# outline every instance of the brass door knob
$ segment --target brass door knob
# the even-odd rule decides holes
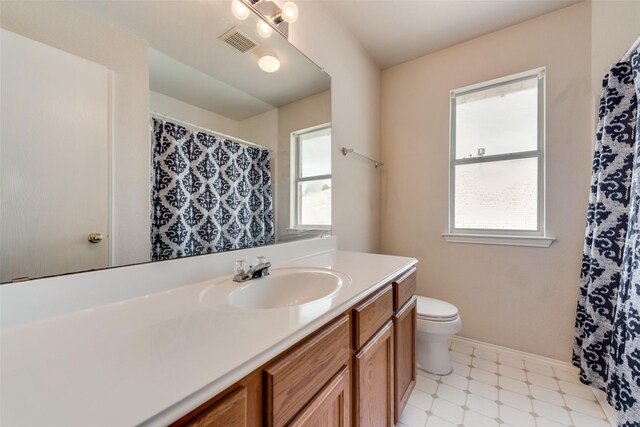
[[[89,234],[88,238],[89,242],[96,244],[101,242],[103,238],[102,234],[97,232],[95,232],[90,234]]]

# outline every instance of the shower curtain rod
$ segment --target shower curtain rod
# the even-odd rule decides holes
[[[633,53],[640,47],[640,35],[636,40],[631,47],[623,57],[622,60],[624,61],[628,61]]]
[[[240,143],[259,148],[267,150],[273,154],[274,150],[266,146],[248,141],[205,128],[182,120],[162,114],[157,112],[151,111],[151,116],[156,116],[160,118],[167,119],[189,127],[194,128],[194,130],[204,131],[215,136],[221,137],[224,139],[229,139]]]

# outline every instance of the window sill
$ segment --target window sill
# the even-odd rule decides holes
[[[331,228],[330,227],[324,228],[316,228],[310,227],[308,228],[287,228],[286,231],[289,234],[297,234],[313,232],[331,232]]]
[[[441,234],[448,243],[462,243],[479,244],[500,245],[517,246],[538,247],[547,248],[555,241],[555,237],[545,236],[522,236],[500,235],[488,235],[466,234],[457,234],[446,233]]]

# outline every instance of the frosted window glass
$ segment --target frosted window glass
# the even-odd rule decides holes
[[[323,179],[317,180],[300,182],[298,189],[299,198],[300,220],[300,225],[331,225],[331,179]]]
[[[306,133],[300,135],[299,150],[300,148],[300,177],[306,177],[331,174],[331,138],[329,129],[322,129]]]
[[[455,165],[455,213],[454,218],[455,228],[511,230],[526,230],[533,231],[537,229],[538,197],[538,159],[533,157],[524,159]]]
[[[517,152],[532,151],[537,149],[537,139],[538,77],[533,77],[526,80],[485,89],[456,97],[455,138],[456,159],[471,158]]]

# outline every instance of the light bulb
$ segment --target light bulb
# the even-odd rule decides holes
[[[281,16],[283,20],[289,23],[293,23],[297,20],[299,12],[296,4],[290,1],[287,2],[282,6]]]
[[[261,19],[259,19],[257,25],[257,32],[261,37],[266,38],[270,37],[271,36],[273,32],[273,28],[265,21]]]
[[[266,55],[259,58],[258,63],[259,67],[264,71],[270,73],[277,71],[280,67],[280,62],[277,57]]]
[[[232,12],[235,17],[240,20],[246,20],[250,13],[250,9],[240,0],[233,0],[231,6]]]

